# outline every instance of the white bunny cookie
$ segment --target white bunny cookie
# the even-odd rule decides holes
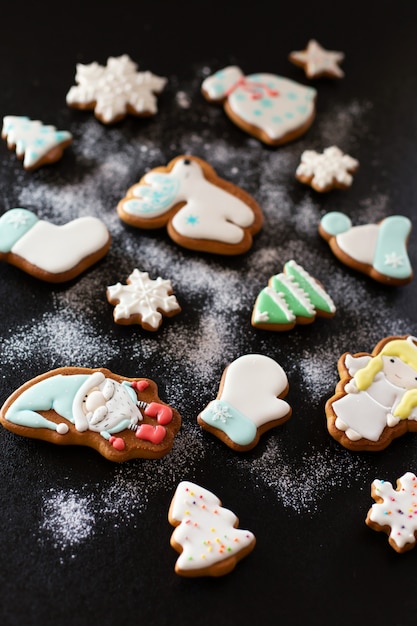
[[[111,243],[111,237],[104,223],[98,218],[90,216],[81,217],[62,225],[55,225],[39,219],[33,212],[23,208],[15,208],[9,210],[0,217],[0,259],[18,267],[34,277],[53,283],[60,283],[73,279],[103,257],[107,252]]]
[[[216,400],[211,401],[203,411],[198,415],[197,420],[200,426],[213,434],[234,450],[243,452],[252,449],[258,442],[261,435],[266,431],[288,420],[291,415],[292,410],[288,403],[282,399],[287,394],[289,386],[286,374],[280,365],[272,358],[259,354],[246,354],[236,359],[224,370]]]
[[[172,160],[168,165],[156,168],[149,172],[136,184],[129,189],[126,196],[119,203],[117,209],[120,218],[127,223],[138,228],[153,229],[167,226],[168,234],[178,244],[189,249],[220,254],[234,255],[246,252],[252,246],[252,237],[262,228],[263,218],[261,210],[255,199],[239,187],[217,176],[213,168],[206,162],[196,157],[182,155]]]

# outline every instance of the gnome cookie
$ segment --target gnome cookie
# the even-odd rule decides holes
[[[197,420],[200,426],[213,434],[234,450],[243,452],[254,448],[264,432],[288,420],[291,415],[292,410],[288,403],[282,399],[287,394],[289,387],[287,377],[281,366],[271,358],[260,354],[248,354],[240,357],[231,363],[225,370],[222,377],[217,398],[209,403],[205,409],[198,415]]]
[[[201,88],[203,96],[210,102],[222,104],[227,115],[237,126],[268,145],[275,146],[286,143],[299,137],[308,130],[315,118],[315,104],[317,92],[314,88],[304,86],[292,80],[271,73],[258,73],[245,76],[238,66],[229,66],[204,79]]]
[[[39,219],[35,214],[25,208],[15,208],[9,210],[0,217],[0,259],[18,267],[29,274],[44,281],[55,283],[60,283],[73,279],[99,260],[107,253],[111,243],[111,237],[105,225],[99,218],[88,216],[78,218],[64,225],[55,225]]]
[[[410,282],[413,277],[413,273],[407,251],[407,246],[412,226],[410,221],[406,216],[394,215],[384,218],[380,223],[353,226],[349,217],[340,212],[330,212],[323,216],[319,225],[319,233],[329,244],[336,257],[348,266],[365,274],[377,281],[385,284],[397,286],[404,285]]]
[[[41,439],[62,445],[82,445],[92,447],[109,460],[119,462],[134,458],[156,459],[166,455],[172,448],[174,437],[180,428],[181,418],[177,411],[159,399],[155,382],[145,378],[124,378],[105,369],[94,369],[67,367],[50,371],[31,380],[15,391],[6,401],[0,411],[0,421],[5,428],[17,434],[36,439]]]
[[[196,157],[183,155],[175,158],[168,165],[153,169],[128,190],[126,197],[119,202],[117,209],[120,218],[125,222],[138,228],[151,229],[166,227],[169,235],[178,245],[197,251],[229,255],[242,254],[250,249],[254,235],[262,228],[263,216],[261,209],[253,197],[236,185],[219,177],[208,163]]]

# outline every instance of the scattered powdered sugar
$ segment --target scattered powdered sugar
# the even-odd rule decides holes
[[[374,293],[371,307],[366,285],[328,254],[317,252],[317,225],[323,211],[320,199],[295,181],[295,172],[302,150],[336,144],[354,157],[359,138],[366,132],[370,103],[353,102],[335,106],[318,118],[306,137],[279,150],[266,150],[259,142],[248,136],[244,150],[216,131],[220,117],[227,128],[224,112],[211,105],[201,107],[193,96],[199,86],[194,82],[177,91],[174,115],[186,115],[187,124],[178,132],[175,119],[161,115],[127,142],[124,126],[106,129],[91,116],[73,125],[73,150],[78,166],[75,174],[36,179],[16,178],[14,195],[20,205],[34,210],[40,217],[61,224],[82,215],[95,215],[104,221],[112,235],[112,245],[105,259],[74,283],[45,292],[44,312],[34,320],[31,315],[5,332],[1,347],[3,372],[23,370],[28,359],[39,368],[39,373],[61,366],[107,367],[114,362],[124,363],[120,375],[149,377],[161,384],[160,396],[178,409],[184,420],[170,454],[156,462],[144,461],[139,469],[128,463],[114,467],[108,480],[78,491],[73,485],[48,491],[43,501],[43,519],[39,536],[49,536],[55,547],[75,553],[78,545],[92,537],[103,520],[113,526],[134,525],[158,490],[171,491],[184,476],[198,471],[206,456],[201,430],[196,424],[196,414],[216,395],[223,370],[229,362],[255,347],[276,358],[285,369],[291,385],[294,378],[313,411],[322,414],[322,403],[337,382],[337,360],[344,350],[369,351],[383,336],[408,333],[410,321],[395,317],[395,302],[382,291]],[[164,164],[179,154],[190,153],[207,160],[221,176],[251,193],[263,209],[265,227],[255,236],[251,252],[236,259],[189,253],[170,241],[165,232],[149,233],[125,227],[115,209],[125,192],[151,168]],[[355,483],[366,470],[364,462],[344,451],[309,442],[293,456],[278,433],[269,439],[258,458],[248,460],[230,451],[227,462],[229,472],[244,473],[295,513],[316,512],[324,495],[348,480]],[[314,321],[314,329],[298,328],[289,334],[258,332],[250,326],[252,308],[259,289],[292,258],[323,283],[337,306],[335,319]],[[115,328],[112,308],[106,300],[106,287],[118,281],[124,283],[134,268],[170,280],[183,313],[164,322],[156,335],[135,327]],[[385,216],[390,200],[381,193],[360,201],[360,220]],[[323,329],[324,325],[334,325],[334,336]],[[200,118],[204,116],[206,128],[200,133]],[[302,415],[290,418],[302,422]],[[205,67],[199,75],[211,72]]]

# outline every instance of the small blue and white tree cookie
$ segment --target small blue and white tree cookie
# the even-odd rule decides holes
[[[232,449],[241,452],[247,451],[255,447],[264,432],[287,421],[291,417],[292,410],[289,404],[281,398],[287,395],[289,388],[287,376],[281,366],[273,359],[267,356],[259,354],[247,354],[238,358],[226,367],[222,375],[217,398],[209,403],[205,409],[198,415],[197,421],[202,428],[216,436]]]
[[[392,215],[375,224],[368,224],[353,226],[349,217],[342,212],[330,212],[323,216],[319,225],[319,233],[329,244],[331,249],[337,258],[348,266],[365,274],[377,281],[389,285],[398,286],[408,284],[413,278],[413,272],[407,251],[408,242],[412,227],[410,219],[400,215]]]

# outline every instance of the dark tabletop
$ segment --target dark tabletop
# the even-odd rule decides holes
[[[4,115],[24,115],[72,132],[74,140],[59,162],[28,173],[3,140],[0,146],[0,213],[21,206],[58,225],[87,214],[102,218],[112,235],[109,254],[79,278],[59,286],[46,283],[2,262],[0,288],[0,405],[23,383],[44,372],[62,366],[103,367],[126,377],[148,377],[157,382],[161,398],[177,408],[183,419],[171,453],[158,461],[133,460],[120,465],[106,460],[90,448],[60,446],[21,437],[0,429],[0,619],[4,626],[66,624],[275,624],[415,624],[417,549],[399,555],[389,546],[387,536],[367,528],[364,520],[371,505],[370,484],[376,477],[394,482],[407,471],[417,472],[417,436],[408,433],[380,452],[351,452],[332,439],[327,430],[324,406],[338,382],[337,361],[343,352],[370,352],[383,336],[417,334],[416,282],[394,289],[341,265],[317,231],[320,216],[333,210],[346,212],[356,224],[380,222],[386,215],[399,214],[415,219],[417,198],[416,3],[411,1],[349,2],[249,3],[191,2],[74,3],[8,4],[1,12],[0,112]],[[222,177],[244,188],[262,206],[265,222],[250,251],[238,257],[223,257],[184,250],[162,231],[141,231],[120,222],[115,205],[148,169],[165,164],[179,154],[192,154],[208,161]],[[220,107],[205,101],[199,90],[204,77],[232,63],[248,74],[265,70],[317,88],[317,116],[310,130],[297,141],[270,149],[235,126]],[[258,352],[276,359],[288,375],[292,416],[286,424],[268,431],[250,453],[235,453],[197,425],[196,416],[216,394],[224,367],[241,354]],[[173,571],[177,554],[171,547],[168,508],[179,481],[191,480],[215,493],[256,536],[257,547],[229,575],[219,578],[183,579]],[[96,120],[93,113],[71,110],[64,99],[74,80],[76,63],[106,63],[108,57],[128,54],[139,66],[169,80],[158,100],[158,114],[146,120],[130,117],[108,128]],[[293,258],[323,283],[337,306],[336,316],[278,334],[253,328],[249,321],[257,293]],[[105,287],[125,280],[135,267],[170,280],[183,312],[165,321],[157,333],[115,324]],[[295,179],[295,170],[305,149],[321,150],[333,144],[360,161],[351,188],[320,194]],[[345,52],[343,80],[308,80],[302,69],[288,62],[289,51],[303,49],[312,37],[326,48]],[[415,232],[408,245],[411,262],[417,264]]]

